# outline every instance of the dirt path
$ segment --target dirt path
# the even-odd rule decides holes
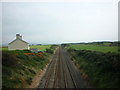
[[[38,87],[39,88],[89,88],[89,87],[86,82],[81,76],[81,75],[79,71],[70,59],[69,55],[60,47],[56,50],[56,51],[51,62],[48,67],[48,69],[47,69],[45,74],[42,78]]]

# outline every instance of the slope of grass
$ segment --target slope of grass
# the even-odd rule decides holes
[[[51,45],[32,45],[34,46],[30,46],[30,48],[36,48],[41,51],[46,51],[46,49],[51,47]]]
[[[31,84],[32,80],[32,79],[41,68],[42,70],[49,61],[49,57],[53,54],[48,53],[44,53],[43,57],[37,56],[36,54],[32,55],[26,55],[23,53],[30,53],[30,51],[28,50],[15,50],[13,51],[3,51],[2,56],[2,87],[5,88],[23,88],[27,87]]]
[[[118,46],[102,46],[98,45],[100,46],[96,45],[71,45],[67,48],[70,48],[78,50],[85,50],[98,51],[106,53],[108,52],[112,52],[119,53],[118,50]]]
[[[120,55],[116,53],[105,53],[94,51],[86,50],[82,50],[68,49],[69,54],[71,55],[72,59],[76,65],[80,70],[83,76],[91,81],[93,86],[96,88],[120,88],[119,82],[120,80],[119,75],[120,77],[120,67],[119,69],[120,63]]]

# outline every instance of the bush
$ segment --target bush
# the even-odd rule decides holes
[[[51,49],[46,49],[46,52],[52,54],[53,52],[53,50]]]
[[[52,46],[49,48],[54,49],[59,46],[57,45],[51,45]]]
[[[29,50],[23,50],[24,53],[31,53],[31,51]]]

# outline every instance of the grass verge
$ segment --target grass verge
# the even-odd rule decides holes
[[[44,57],[37,56],[36,54],[32,55],[26,55],[23,53],[32,53],[28,50],[16,50],[12,51],[3,51],[2,54],[2,88],[24,88],[29,87],[29,86],[32,82],[33,77],[34,77],[39,70],[44,68],[49,61],[49,57],[54,53],[48,52],[44,52],[43,55]],[[51,52],[53,50],[52,48]]]
[[[120,67],[119,69],[120,63],[120,59],[119,61],[120,56],[119,54],[113,53],[105,53],[94,51],[86,50],[82,50],[68,49],[69,54],[70,54],[72,59],[81,72],[83,76],[84,77],[90,80],[93,86],[97,88],[120,88],[119,82],[120,80],[119,75],[120,77]]]

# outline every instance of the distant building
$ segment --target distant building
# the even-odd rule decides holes
[[[16,39],[9,43],[8,46],[8,50],[20,50],[29,49],[29,43],[25,42],[27,41],[22,40],[22,36],[21,36],[18,34],[16,34]]]

